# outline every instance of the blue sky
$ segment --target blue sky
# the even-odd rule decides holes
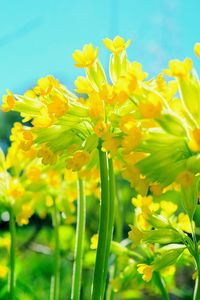
[[[167,67],[168,60],[172,58],[182,59],[188,56],[193,58],[196,69],[200,70],[200,63],[193,54],[193,46],[195,42],[200,41],[200,20],[199,16],[200,6],[200,0],[76,0],[72,1],[66,0],[14,0],[6,1],[0,0],[1,7],[0,14],[0,97],[5,93],[7,87],[15,93],[21,93],[35,85],[38,78],[51,74],[71,88],[77,75],[81,74],[82,70],[75,69],[72,57],[73,50],[81,48],[86,43],[92,43],[100,48],[100,55],[103,65],[107,68],[108,53],[102,44],[102,39],[106,37],[112,38],[116,35],[120,35],[127,39],[132,39],[132,44],[128,50],[129,59],[141,61],[146,71],[153,75]]]

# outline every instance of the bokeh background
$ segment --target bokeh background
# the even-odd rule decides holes
[[[120,35],[127,39],[132,39],[132,44],[128,50],[130,59],[141,61],[146,71],[152,75],[167,67],[168,60],[174,58],[182,59],[188,56],[193,58],[197,69],[200,65],[193,55],[193,44],[200,40],[200,20],[199,16],[200,6],[200,0],[71,0],[14,0],[6,1],[0,0],[0,94],[2,97],[7,87],[16,93],[20,93],[33,86],[39,78],[48,74],[54,75],[69,87],[73,88],[73,81],[80,72],[74,68],[72,56],[73,50],[81,48],[86,43],[92,43],[100,48],[100,57],[105,67],[109,53],[102,44],[102,39],[106,37],[112,38],[116,35]]]

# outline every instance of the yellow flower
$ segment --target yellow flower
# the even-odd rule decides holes
[[[129,77],[134,77],[138,80],[143,81],[148,75],[147,73],[142,70],[142,65],[138,62],[136,61],[134,62],[129,65],[128,74]]]
[[[77,78],[74,83],[76,88],[76,92],[83,94],[89,94],[93,92],[94,90],[94,89],[91,83],[88,78],[81,76],[77,77]]]
[[[178,208],[177,204],[173,203],[174,202],[162,200],[160,203],[160,206],[162,210],[163,215],[166,217],[167,217],[173,214]]]
[[[98,234],[94,234],[91,239],[91,243],[90,248],[93,249],[97,249],[98,243]]]
[[[10,248],[10,244],[11,242],[10,237],[0,237],[0,247],[9,249]]]
[[[130,135],[124,136],[122,141],[122,145],[124,152],[131,152],[140,142],[142,138],[142,134],[139,128],[138,127],[134,127],[133,129],[132,127],[132,134]]]
[[[57,158],[57,157],[47,146],[43,145],[42,145],[40,149],[38,150],[37,155],[38,157],[42,158],[42,163],[46,165],[49,164],[54,164],[56,162]]]
[[[20,182],[19,183],[18,179],[11,179],[9,185],[9,187],[7,191],[7,195],[13,197],[14,199],[21,198],[23,196],[24,192],[24,188]]]
[[[178,216],[178,226],[180,229],[189,233],[193,232],[192,231],[190,220],[188,216],[189,215],[187,215],[184,213],[180,213]]]
[[[156,118],[160,117],[162,109],[162,104],[159,97],[153,93],[150,93],[148,96],[147,101],[145,102],[141,102],[138,107],[139,107],[139,109],[140,113],[143,118]]]
[[[103,121],[99,121],[95,127],[94,126],[94,130],[96,134],[98,137],[102,137],[107,133],[108,129],[108,124],[107,124]]]
[[[131,229],[132,230],[128,232],[128,238],[134,242],[135,246],[139,245],[139,244],[142,239],[144,235],[143,234],[137,227],[133,225],[129,225],[129,226]]]
[[[0,279],[2,279],[6,277],[7,275],[9,270],[8,267],[4,266],[5,265],[0,265]]]
[[[83,48],[83,50],[82,51],[78,50],[75,51],[72,56],[76,63],[75,66],[79,68],[89,67],[92,66],[96,59],[98,54],[98,48],[94,49],[95,48],[91,45],[93,44],[86,44]]]
[[[193,151],[199,151],[200,149],[200,128],[195,128],[192,132],[192,137],[191,142],[190,140],[188,144],[190,148]]]
[[[200,59],[200,43],[196,43],[194,47],[194,51],[198,58],[199,57]]]
[[[53,98],[53,101],[49,104],[48,105],[48,113],[51,115],[56,116],[54,117],[59,117],[64,115],[68,108],[68,106],[67,99],[63,97],[58,95],[55,95],[51,98]]]
[[[132,130],[134,131],[135,128],[137,124],[136,121],[133,116],[129,115],[125,115],[127,116],[123,116],[120,121],[120,127],[121,131],[125,133],[126,134],[132,134]]]
[[[124,50],[130,45],[131,41],[129,39],[126,43],[123,38],[119,36],[116,36],[113,40],[113,42],[111,39],[107,38],[103,40],[103,42],[107,49],[116,54],[119,54]]]
[[[146,264],[139,264],[138,263],[137,268],[138,273],[143,275],[142,278],[144,281],[149,282],[152,278],[153,271],[152,267]]]
[[[26,170],[26,174],[29,180],[34,181],[32,182],[37,181],[38,181],[40,177],[41,173],[40,169],[36,166],[33,166],[31,167]]]
[[[190,72],[192,68],[192,60],[189,58],[187,58],[182,62],[177,59],[171,60],[169,63],[169,70],[164,70],[164,71],[167,75],[176,77],[181,78],[186,77]]]
[[[22,205],[22,209],[20,213],[16,216],[16,221],[19,226],[26,225],[28,224],[29,220],[29,219],[33,213],[33,210],[30,204],[27,203]]]
[[[67,166],[67,168],[72,169],[72,171],[79,171],[83,166],[87,164],[90,158],[90,154],[87,152],[83,150],[78,150],[80,151],[75,152],[75,154],[71,157],[66,160]]]
[[[7,112],[11,110],[15,107],[16,100],[15,100],[14,96],[11,91],[7,90],[8,95],[4,95],[2,101],[3,102],[2,107],[1,106],[3,112]]]

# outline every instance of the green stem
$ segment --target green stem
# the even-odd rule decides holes
[[[16,231],[15,222],[14,213],[12,208],[10,208],[10,217],[9,226],[11,238],[10,253],[10,300],[14,300],[15,298],[15,257],[16,239]]]
[[[123,219],[122,217],[123,213],[123,209],[121,204],[120,197],[117,191],[119,190],[117,187],[116,192],[116,197],[115,208],[116,212],[115,217],[116,235],[117,236],[115,238],[117,242],[120,242],[122,240],[123,230]]]
[[[84,193],[84,184],[83,182],[79,177],[78,182],[78,192],[77,213],[77,220],[76,237],[76,241],[74,258],[73,275],[72,290],[71,295],[71,299],[76,300],[80,299],[81,282],[82,270],[82,262],[84,246],[85,225],[86,213],[86,201]]]
[[[55,197],[53,197],[54,201],[53,210],[53,216],[54,234],[55,241],[54,258],[54,269],[53,288],[53,292],[52,294],[53,300],[58,300],[59,298],[59,291],[60,273],[60,259],[59,240],[59,221],[60,223],[59,217],[59,213],[57,209],[56,201]]]
[[[195,282],[195,286],[193,296],[193,300],[199,300],[200,298],[200,266],[199,253],[197,240],[195,230],[194,224],[193,223],[191,219],[191,223],[192,235],[195,248],[195,257],[194,257],[195,259],[197,272],[198,274],[197,278]]]
[[[157,286],[160,290],[162,296],[162,300],[168,300],[170,299],[167,290],[166,292],[165,284],[160,275],[159,272],[154,272],[154,279]]]
[[[105,274],[107,274],[108,259],[108,255],[107,253],[109,249],[108,244],[108,240],[110,239],[108,235],[109,230],[110,206],[109,178],[108,163],[107,153],[101,151],[101,144],[99,147],[99,157],[100,169],[101,191],[101,197],[100,218],[98,236],[98,244],[97,248],[94,275],[93,283],[92,300],[102,300],[104,296],[105,282]]]
[[[109,182],[109,188],[110,200],[109,219],[108,225],[107,240],[106,239],[107,246],[105,258],[104,280],[104,282],[106,282],[108,266],[109,257],[110,253],[110,246],[112,238],[113,232],[114,217],[115,209],[115,181],[113,168],[113,164],[112,159],[108,159],[108,164]],[[103,296],[104,294],[104,289],[102,292]],[[105,284],[103,288],[105,289]]]

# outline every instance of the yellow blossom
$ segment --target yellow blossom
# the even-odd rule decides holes
[[[159,97],[156,95],[152,93],[151,92],[148,96],[147,100],[148,101],[139,103],[139,109],[140,113],[143,118],[156,118],[160,117],[162,109],[162,104]]]
[[[31,166],[33,167],[29,167],[26,171],[26,174],[29,180],[34,181],[32,182],[39,180],[40,176],[41,176],[41,172],[40,168],[36,166]]]
[[[187,76],[190,72],[192,68],[192,60],[189,58],[187,58],[182,62],[177,59],[171,60],[169,63],[169,70],[165,70],[165,73],[170,76],[178,77],[179,78],[183,78]]]
[[[163,200],[160,202],[160,206],[162,210],[162,214],[167,217],[173,214],[178,209],[178,205],[170,201],[167,201]]]
[[[83,94],[89,94],[95,91],[94,90],[94,89],[91,83],[88,78],[81,76],[79,76],[75,81],[74,83],[76,88],[76,92]]]
[[[96,59],[98,54],[98,48],[94,49],[95,48],[91,45],[93,44],[86,44],[83,48],[83,50],[82,51],[78,50],[75,51],[72,56],[76,63],[75,66],[79,68],[89,67],[92,66]]]
[[[98,234],[94,234],[91,238],[91,243],[90,248],[93,249],[97,249],[98,243]]]
[[[13,178],[13,179],[10,180],[9,187],[7,191],[7,195],[13,197],[15,199],[17,199],[22,197],[24,193],[24,188],[21,183],[20,183],[18,179]]]
[[[46,145],[42,145],[40,149],[38,150],[37,155],[38,157],[42,158],[42,163],[46,165],[49,164],[54,164],[56,162],[57,158],[57,157]]]
[[[194,51],[198,58],[199,57],[200,59],[200,43],[196,43],[194,47]]]
[[[139,244],[143,237],[143,233],[135,226],[133,225],[129,225],[129,226],[131,229],[132,230],[128,232],[128,235],[129,239],[133,241],[136,247]]]
[[[134,127],[133,129],[132,127],[132,134],[130,135],[124,136],[122,141],[122,145],[124,152],[131,152],[140,142],[142,138],[142,134],[139,128],[138,127]]]
[[[139,264],[138,263],[137,268],[138,273],[143,275],[142,278],[144,281],[149,282],[152,278],[153,271],[152,267],[146,264]]]
[[[77,151],[73,156],[73,157],[68,158],[66,162],[67,164],[67,168],[72,169],[72,171],[76,171],[80,170],[83,166],[87,164],[90,158],[90,154],[87,151],[81,150]]]
[[[7,90],[8,95],[4,95],[2,101],[3,102],[2,107],[1,106],[3,112],[7,112],[11,110],[15,107],[16,100],[15,100],[14,96],[11,91]]]
[[[2,279],[6,277],[9,271],[8,267],[0,264],[0,279]]]
[[[188,144],[190,148],[193,151],[199,151],[200,149],[200,128],[195,128],[192,132],[192,137],[191,142],[190,140]]]
[[[106,132],[107,134],[108,128],[108,124],[107,124],[103,121],[99,121],[94,128],[94,130],[96,134],[98,137],[102,137],[105,136]]]
[[[189,233],[193,232],[192,231],[190,220],[188,216],[187,214],[186,216],[186,214],[182,212],[182,214],[181,212],[178,216],[178,221],[177,219],[178,226],[180,229]]]
[[[120,127],[121,131],[129,135],[130,134],[132,134],[132,129],[134,133],[135,128],[137,125],[136,121],[133,116],[129,115],[125,115],[127,116],[123,116],[120,121]]]
[[[143,81],[148,75],[147,73],[142,70],[142,66],[139,62],[135,61],[133,62],[129,65],[128,73],[128,77],[131,78],[135,77],[138,80]]]
[[[33,210],[30,204],[27,203],[22,205],[22,209],[20,213],[16,215],[16,221],[19,226],[26,225],[28,224],[29,220],[29,219],[33,213]]]
[[[130,45],[131,41],[129,39],[126,43],[123,38],[119,36],[116,36],[113,40],[113,42],[111,39],[107,38],[103,40],[103,42],[107,49],[116,54],[119,54],[124,50]]]
[[[5,237],[7,236],[3,237],[0,237],[0,247],[9,249],[10,248],[10,244],[11,242],[10,237]]]

